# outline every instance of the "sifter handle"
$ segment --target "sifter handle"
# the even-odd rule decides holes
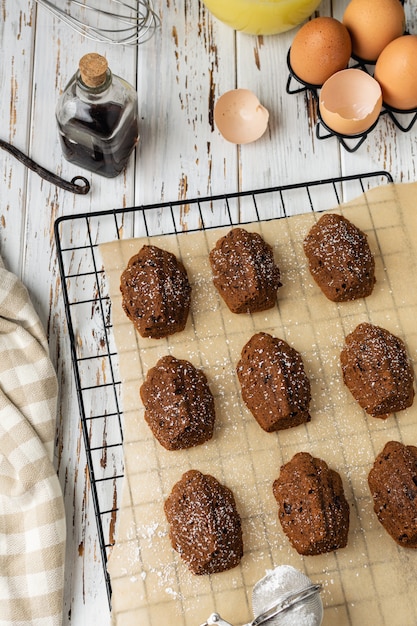
[[[210,617],[200,626],[232,626],[230,623],[221,618],[219,614],[215,613],[214,613],[210,615]]]

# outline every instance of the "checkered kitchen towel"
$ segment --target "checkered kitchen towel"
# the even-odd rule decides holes
[[[57,382],[55,372],[49,358],[45,334],[25,288],[16,276],[6,270],[0,257],[0,626],[59,626],[62,621],[62,602],[65,545],[65,523],[62,491],[52,462],[57,400]]]

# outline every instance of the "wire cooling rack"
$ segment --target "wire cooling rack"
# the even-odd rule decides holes
[[[107,570],[107,558],[115,540],[115,528],[123,477],[123,411],[121,403],[121,384],[118,371],[118,358],[112,331],[110,298],[98,246],[103,243],[117,239],[197,231],[287,217],[293,214],[325,210],[352,199],[373,187],[393,182],[387,171],[369,173],[214,196],[60,217],[56,220],[54,228],[75,381],[101,554],[109,602],[111,604],[111,585]]]

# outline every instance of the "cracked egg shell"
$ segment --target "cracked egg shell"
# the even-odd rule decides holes
[[[362,134],[372,127],[379,117],[382,105],[382,92],[379,83],[365,71],[353,68],[349,68],[338,72],[331,76],[324,84],[320,92],[319,109],[322,120],[332,131],[341,135],[350,136]]]
[[[232,143],[239,144],[244,144],[252,142],[256,140],[262,136],[266,130],[269,118],[269,113],[267,109],[261,105],[256,95],[251,90],[239,88],[225,92],[218,100],[214,108],[214,121],[219,131],[226,140]]]

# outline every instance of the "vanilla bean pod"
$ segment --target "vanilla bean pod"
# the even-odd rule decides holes
[[[65,190],[72,192],[72,193],[84,195],[88,193],[90,189],[90,182],[84,177],[80,176],[74,177],[71,181],[67,181],[54,174],[41,166],[34,161],[14,146],[0,138],[0,147],[12,155],[27,167],[38,174],[41,177],[47,181]],[[78,184],[79,180],[82,184]]]

